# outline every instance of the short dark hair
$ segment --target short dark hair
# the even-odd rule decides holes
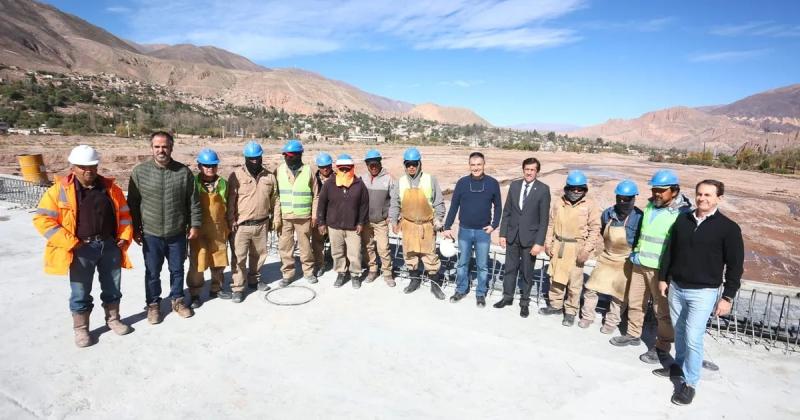
[[[472,152],[469,156],[469,160],[471,160],[474,158],[481,158],[485,163],[485,158],[483,154],[481,152],[475,151],[476,152]]]
[[[717,197],[724,195],[724,183],[720,181],[712,179],[701,180],[696,186],[695,191],[696,193],[701,185],[710,185],[716,187],[716,193]]]
[[[523,170],[526,166],[533,164],[535,164],[537,172],[539,172],[541,168],[541,164],[539,160],[534,157],[530,157],[523,160],[522,165]]]
[[[165,137],[167,140],[169,146],[172,147],[174,144],[174,140],[173,136],[169,132],[163,131],[156,131],[151,134],[150,139],[151,145],[153,140],[156,137]]]

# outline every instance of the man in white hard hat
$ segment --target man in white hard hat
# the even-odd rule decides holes
[[[47,190],[41,199],[33,221],[35,227],[47,240],[45,251],[45,273],[60,275],[69,274],[71,294],[69,304],[73,319],[73,325],[76,347],[90,346],[94,341],[89,332],[90,314],[93,308],[91,292],[94,273],[97,272],[102,292],[100,296],[104,306],[107,326],[118,335],[128,334],[132,330],[120,320],[119,305],[121,297],[121,268],[132,268],[126,252],[133,235],[129,210],[124,194],[111,178],[98,175],[99,156],[91,146],[79,145],[73,149],[68,158],[71,165],[71,173],[65,177],[56,177],[54,185]]]

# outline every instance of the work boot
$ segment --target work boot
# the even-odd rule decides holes
[[[680,387],[676,390],[671,399],[671,403],[682,406],[691,404],[695,395],[695,388],[683,382]]]
[[[200,297],[198,296],[191,296],[191,302],[190,306],[192,309],[196,309],[202,306],[202,302],[203,303]]]
[[[75,345],[80,348],[89,347],[92,343],[92,339],[89,333],[89,327],[90,311],[86,311],[84,312],[72,313]]]
[[[466,294],[461,294],[463,293],[456,292],[455,294],[451,296],[449,300],[451,304],[452,303],[456,303],[458,302],[466,296]]]
[[[160,303],[152,303],[147,305],[147,318],[149,323],[153,325],[161,323],[162,319],[160,311]]]
[[[486,305],[485,297],[483,296],[477,296],[476,299],[476,306],[479,308],[484,308]]]
[[[419,288],[421,283],[421,279],[418,277],[416,277],[411,279],[409,284],[404,290],[404,294],[409,294],[415,291]]]
[[[430,280],[431,286],[431,293],[439,300],[445,300],[445,295],[441,289],[442,281],[442,275],[438,273],[432,275]]]
[[[256,291],[258,288],[258,283],[248,283],[247,288],[248,291],[253,292],[251,291]]]
[[[616,328],[611,326],[603,325],[600,330],[601,333],[605,334],[609,334],[613,333]]]
[[[620,347],[631,345],[629,346],[637,346],[641,344],[641,339],[638,337],[633,337],[629,335],[622,335],[620,336],[612,337],[609,341],[612,345]]]
[[[351,279],[352,287],[355,289],[359,289],[361,286],[362,281],[360,276],[357,274],[351,274]]]
[[[395,287],[396,285],[396,283],[394,279],[391,275],[385,275],[383,276],[386,283],[389,287]]]
[[[119,303],[113,304],[104,304],[106,325],[115,333],[118,335],[125,335],[131,332],[131,328],[120,320]]]
[[[650,349],[639,357],[642,362],[649,364],[656,364],[664,361],[669,358],[669,353],[658,348]]]
[[[527,306],[521,306],[520,311],[520,316],[523,318],[527,318],[529,315],[529,307]]]
[[[285,287],[289,286],[292,282],[292,280],[290,279],[282,279],[279,284],[280,287]]]
[[[187,307],[184,302],[183,298],[177,298],[172,301],[172,310],[176,313],[183,318],[193,317],[194,313],[191,308]]]
[[[669,366],[653,370],[652,373],[656,376],[660,377],[679,378],[684,377],[683,370],[676,364],[674,363]]]
[[[337,278],[333,285],[336,289],[342,286],[346,281],[347,280],[346,273],[337,273]]]
[[[244,299],[244,293],[242,292],[233,292],[232,295],[231,299],[233,303],[241,303]]]
[[[313,273],[315,277],[320,277],[324,274],[325,270],[325,266],[321,265],[315,269]]]
[[[227,291],[224,290],[217,292],[216,298],[217,296],[219,299],[228,300],[232,298],[232,293],[231,291]]]
[[[585,329],[591,326],[593,322],[592,320],[585,319],[581,319],[578,324],[579,327]]]
[[[501,299],[500,301],[496,302],[493,306],[494,308],[501,309],[505,307],[505,306],[509,306],[513,304],[513,300],[511,300]]]
[[[311,274],[312,275],[305,276],[304,279],[310,284],[316,284],[318,281],[317,277],[315,275]]]
[[[380,274],[376,271],[369,271],[365,280],[368,283],[370,283],[377,279],[377,278],[379,275]]]
[[[568,327],[570,327],[574,325],[575,321],[575,315],[567,314],[565,314],[563,318],[562,325]]]
[[[548,306],[546,307],[540,308],[538,312],[541,315],[553,315],[562,313],[562,309],[560,308],[555,308]]]
[[[262,291],[267,291],[271,288],[268,283],[262,280],[263,281],[259,281],[257,285],[257,290]]]

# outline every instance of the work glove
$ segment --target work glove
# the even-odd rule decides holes
[[[590,256],[589,252],[585,251],[586,250],[582,250],[578,252],[576,260],[577,265],[582,266],[588,260]]]

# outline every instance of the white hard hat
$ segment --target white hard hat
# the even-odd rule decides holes
[[[99,156],[95,149],[87,145],[79,145],[73,148],[68,158],[69,163],[76,165],[87,165],[85,166],[97,165],[99,162]]]
[[[448,238],[446,238],[440,241],[439,248],[440,252],[443,257],[448,258],[455,256],[457,253],[457,249],[455,244],[453,240]]]

